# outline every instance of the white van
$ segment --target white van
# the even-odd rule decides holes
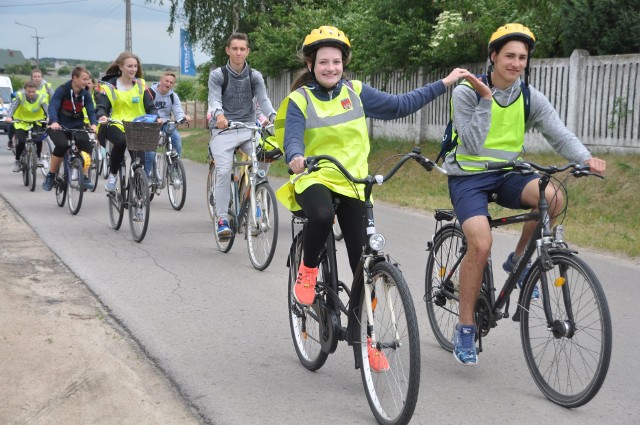
[[[0,129],[7,133],[9,124],[4,120],[7,114],[12,100],[11,97],[13,90],[11,81],[9,77],[0,75],[0,96],[2,103],[0,103]]]

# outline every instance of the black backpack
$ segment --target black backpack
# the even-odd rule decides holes
[[[448,123],[441,141],[441,149],[436,159],[436,163],[445,158],[447,154],[457,146],[458,134],[453,138],[453,127],[452,116]],[[521,80],[521,90],[524,97],[524,120],[526,124],[530,110],[530,91],[528,86]],[[476,76],[479,78],[487,85],[487,78],[486,74]],[[481,95],[476,91],[477,100],[479,103]]]

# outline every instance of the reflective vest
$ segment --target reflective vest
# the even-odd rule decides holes
[[[45,82],[41,87],[37,89],[37,93],[43,95],[45,99],[46,102],[49,103],[51,95],[53,91],[52,85],[50,83],[46,82]]]
[[[328,101],[318,100],[309,88],[302,87],[291,93],[283,102],[277,113],[276,120],[276,138],[281,145],[283,144],[284,129],[283,125],[290,102],[294,102],[302,112],[306,120],[304,133],[305,157],[326,154],[333,156],[347,168],[354,177],[363,178],[368,174],[368,158],[370,147],[364,109],[359,95],[362,89],[362,82],[353,81],[342,85],[339,95]],[[364,188],[359,184],[357,194],[343,175],[332,167],[325,167],[316,172],[300,177],[295,184],[295,192],[300,193],[313,184],[322,184],[334,192],[353,198],[364,200]],[[292,211],[300,209],[293,196],[293,186],[288,182],[278,192],[278,199]]]
[[[488,162],[497,162],[521,159],[523,154],[525,130],[524,107],[524,98],[521,92],[517,99],[510,105],[505,108],[492,99],[491,116],[491,125],[481,152],[477,154],[470,153],[465,147],[460,137],[455,152],[455,160],[463,170],[472,171],[486,170],[484,164]]]
[[[124,91],[116,89],[113,85],[105,82],[101,83],[102,91],[108,98],[112,108],[111,115],[112,119],[120,121],[131,121],[135,118],[146,114],[144,103],[144,91],[146,87],[143,79],[137,79],[131,89]],[[124,133],[124,128],[118,124],[116,124]]]
[[[35,100],[31,102],[27,100],[25,91],[19,91],[16,96],[19,102],[19,105],[13,114],[13,118],[15,119],[27,121],[34,121],[43,120],[47,117],[42,106],[46,103],[46,96],[38,93],[37,92]],[[27,130],[32,126],[26,123],[15,123],[14,126],[17,129]]]

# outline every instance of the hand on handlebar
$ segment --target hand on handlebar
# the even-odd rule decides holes
[[[599,175],[604,175],[604,174],[606,170],[606,161],[603,160],[599,158],[593,157],[591,158],[585,162],[589,167],[591,172],[592,172]]]
[[[305,158],[300,155],[295,157],[288,163],[289,167],[294,174],[299,174],[305,171],[306,167]]]
[[[58,122],[54,122],[50,124],[49,127],[50,128],[53,130],[61,130],[61,128],[62,128]]]

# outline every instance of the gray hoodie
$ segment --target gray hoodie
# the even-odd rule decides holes
[[[175,121],[179,121],[184,118],[185,114],[181,106],[181,102],[177,94],[172,89],[165,95],[161,94],[158,90],[159,83],[154,83],[151,88],[154,99],[154,104],[158,111],[159,117],[165,120],[171,119],[171,113],[173,113]]]
[[[542,134],[555,151],[569,161],[582,163],[592,157],[590,152],[571,131],[565,127],[558,114],[544,94],[530,85],[530,112],[526,125],[526,131],[534,128]],[[454,89],[452,96],[453,108],[453,124],[461,140],[469,152],[480,151],[488,134],[491,121],[491,111],[492,101],[482,98],[478,101],[475,91],[465,87],[459,86]],[[493,97],[501,106],[508,106],[517,100],[521,93],[519,78],[513,85],[503,90],[493,87]],[[451,153],[445,158],[444,167],[450,175],[468,175],[476,172],[462,170],[455,161],[455,155]]]

